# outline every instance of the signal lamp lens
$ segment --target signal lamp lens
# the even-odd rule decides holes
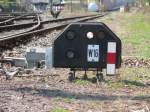
[[[95,36],[94,35],[92,32],[88,32],[87,34],[87,38],[90,39],[91,39]]]
[[[98,32],[98,38],[102,39],[105,38],[105,33],[103,31],[99,31],[101,32]]]
[[[75,38],[75,33],[72,31],[68,31],[66,37],[67,35],[67,39],[71,40]]]
[[[67,58],[72,59],[75,57],[75,53],[71,50],[69,50],[69,52],[68,50],[66,54]]]

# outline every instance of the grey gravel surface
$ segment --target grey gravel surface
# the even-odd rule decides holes
[[[144,87],[143,88],[139,87],[133,88],[128,87],[118,88],[117,89],[113,88],[113,89],[108,87],[104,82],[103,84],[99,86],[96,84],[89,83],[85,85],[80,85],[76,83],[71,83],[66,80],[68,75],[69,70],[65,69],[51,69],[49,70],[38,70],[33,73],[34,76],[39,75],[45,75],[45,76],[49,75],[49,77],[39,77],[19,78],[15,77],[13,80],[9,81],[1,81],[0,86],[0,109],[2,109],[6,112],[53,112],[52,110],[56,108],[62,108],[70,110],[69,112],[113,112],[134,112],[131,110],[146,110],[143,112],[148,112],[147,109],[148,111],[150,105],[148,102],[150,101],[150,97],[148,95],[144,95],[143,97],[136,95],[136,91],[138,94],[138,91],[149,92],[148,88]]]
[[[50,33],[45,35],[39,36],[34,36],[30,42],[29,42],[25,45],[21,45],[18,47],[16,47],[12,50],[14,51],[8,51],[10,50],[6,51],[5,50],[5,54],[10,53],[8,52],[13,52],[15,56],[17,54],[18,55],[19,53],[21,57],[25,55],[25,52],[28,47],[48,47],[52,46],[52,44],[57,35],[62,31],[54,31]]]

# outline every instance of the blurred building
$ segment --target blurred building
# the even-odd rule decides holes
[[[101,6],[103,6],[107,11],[107,9],[110,10],[114,8],[120,7],[120,6],[128,4],[133,4],[135,0],[87,0],[88,2],[88,4],[92,2],[94,2],[98,4],[99,4],[101,10]]]
[[[68,8],[66,9],[70,9],[74,11],[77,10],[85,9],[85,10],[87,9],[89,4],[93,2],[97,4],[98,5],[100,9],[105,8],[106,10],[108,9],[110,10],[116,7],[120,7],[122,5],[136,1],[134,0],[16,0],[23,8],[24,6],[27,11],[31,11],[31,10],[33,11],[42,12],[48,9],[49,7],[50,9],[51,4],[54,3],[61,3],[66,4],[64,5]]]
[[[32,11],[41,12],[46,10],[48,6],[49,2],[49,0],[17,0],[17,3],[21,5],[23,8],[24,6],[27,11]]]
[[[32,9],[31,0],[16,0],[17,3],[27,11],[32,11]]]
[[[33,10],[37,12],[41,12],[46,11],[49,3],[49,0],[32,0],[31,4],[33,8]]]

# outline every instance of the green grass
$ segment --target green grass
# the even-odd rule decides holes
[[[60,97],[56,97],[54,100],[58,102],[61,101],[65,103],[71,103],[75,100],[75,96],[73,97],[74,96],[69,97],[69,96],[66,98]]]
[[[91,82],[87,80],[79,79],[78,79],[74,81],[75,84],[85,86],[90,84]]]
[[[104,19],[100,20],[103,22],[108,24],[112,23],[113,19],[111,16],[112,15],[107,15],[109,16],[104,17]]]
[[[142,83],[137,81],[127,80],[114,81],[110,80],[106,80],[105,82],[109,88],[110,87],[116,89],[126,87],[126,86],[131,88],[134,87],[139,87],[137,86],[141,87],[145,87],[145,84]]]
[[[107,87],[113,88],[118,89],[116,88],[128,87],[133,88],[140,87],[144,87],[146,86],[145,83],[146,82],[150,80],[150,75],[149,77],[150,69],[143,67],[127,68],[129,67],[123,67],[120,69],[121,79],[119,81],[113,80],[110,78],[112,77],[108,78],[110,77],[105,77],[105,81],[104,81]],[[84,86],[90,86],[91,83],[93,83],[89,80],[78,79],[73,82],[77,85]],[[88,75],[89,78],[89,74],[92,78],[93,74],[91,71]]]
[[[124,84],[121,82],[117,82],[110,80],[105,80],[105,82],[107,85],[107,86],[115,89],[124,87]]]
[[[60,108],[56,108],[51,111],[53,112],[71,112],[71,111],[66,109]]]
[[[142,82],[150,80],[150,69],[142,67],[140,68],[121,68],[120,71],[122,79],[126,80],[130,80],[135,81]]]
[[[129,55],[144,57],[145,58],[150,58],[150,51],[149,53],[150,47],[150,24],[146,19],[148,15],[141,14],[123,15],[122,14],[118,17],[120,17],[120,24],[121,24],[123,29],[127,32],[125,35],[122,35],[123,39],[122,37],[123,44],[132,44],[132,47],[134,51],[132,54]]]
[[[150,79],[150,69],[142,67],[140,68],[126,68],[122,67],[120,70],[121,78],[121,80],[117,81],[110,79],[106,77],[106,78],[105,82],[108,87],[115,88],[115,89],[125,87],[135,88],[138,87],[146,87],[145,81],[146,82],[148,82]]]
[[[123,47],[130,51],[131,51],[129,55],[127,52],[129,51],[123,51],[123,56],[135,56],[142,57],[146,59],[150,58],[150,26],[150,22],[149,18],[150,14],[145,14],[138,12],[140,13],[120,13],[116,12],[109,15],[103,19],[99,21],[101,21],[111,26],[112,24],[112,30],[115,30],[116,35],[122,40]],[[116,28],[113,28],[114,27]],[[128,47],[129,46],[131,47]]]

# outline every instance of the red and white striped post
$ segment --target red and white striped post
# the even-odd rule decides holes
[[[116,42],[108,42],[107,55],[107,63],[106,74],[109,75],[115,75],[116,71]]]

